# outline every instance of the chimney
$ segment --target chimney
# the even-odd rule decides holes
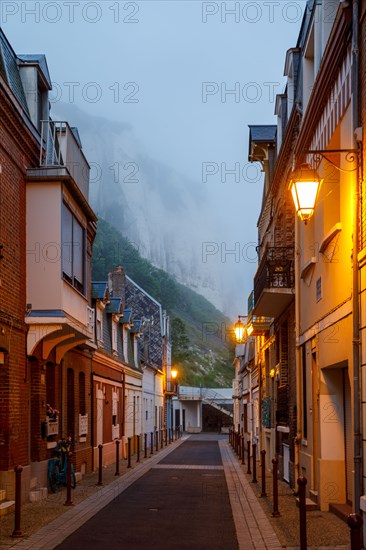
[[[108,286],[112,297],[116,298],[121,298],[122,300],[123,306],[125,306],[125,273],[122,267],[120,266],[113,271],[108,275]]]

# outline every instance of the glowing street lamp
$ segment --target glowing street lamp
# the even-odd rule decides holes
[[[312,169],[309,164],[303,164],[292,172],[289,187],[291,191],[295,207],[296,212],[302,221],[306,222],[312,217],[322,181],[316,170]]]
[[[178,373],[177,369],[171,369],[171,377],[174,381],[177,377]]]
[[[246,317],[244,316],[238,315],[238,320],[234,327],[234,331],[236,340],[237,343],[241,343],[246,338],[247,334],[247,330],[246,326],[241,320],[241,319]]]

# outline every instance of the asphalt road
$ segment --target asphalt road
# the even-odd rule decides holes
[[[113,501],[64,541],[58,548],[64,550],[96,549],[111,550],[117,549],[148,550],[237,550],[238,546],[225,477],[218,444],[219,436],[207,438],[203,435],[194,437],[186,441],[121,494]]]

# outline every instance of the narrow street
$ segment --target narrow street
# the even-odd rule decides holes
[[[98,549],[113,549],[129,547],[137,550],[142,548],[161,549],[208,549],[227,550],[261,548],[281,548],[256,499],[251,499],[247,488],[241,486],[236,478],[238,467],[227,443],[227,436],[200,434],[188,437],[174,450],[157,463],[105,507],[80,527],[57,548],[67,550],[83,548]]]

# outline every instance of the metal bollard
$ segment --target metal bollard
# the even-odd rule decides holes
[[[171,428],[169,428],[169,445],[171,442]]]
[[[241,448],[241,457],[242,465],[246,464],[245,463],[245,447],[245,443],[244,434],[240,437],[242,437]]]
[[[127,468],[131,468],[131,437],[128,437],[128,461]]]
[[[120,440],[118,439],[116,439],[116,467],[115,476],[119,476],[120,472],[119,471],[119,450]]]
[[[250,457],[250,450],[251,444],[250,440],[248,440],[247,445],[247,451],[248,461],[247,474],[251,474]]]
[[[153,455],[154,453],[153,435],[153,432],[150,432],[150,454]]]
[[[363,522],[362,518],[359,514],[353,513],[347,517],[347,523],[350,528],[350,534],[351,550],[362,550],[362,528]]]
[[[278,508],[278,461],[277,457],[272,458],[273,470],[273,510],[272,517],[279,517],[280,515]]]
[[[137,446],[137,460],[135,461],[140,462],[140,435],[138,435],[136,436]]]
[[[253,465],[253,477],[252,481],[253,483],[257,483],[256,472],[256,452],[257,446],[258,445],[254,444],[252,446]]]
[[[15,508],[14,529],[12,535],[15,539],[23,536],[21,529],[21,475],[23,470],[22,466],[19,465],[14,468],[15,474]]]
[[[66,478],[67,483],[66,500],[64,504],[66,506],[72,506],[74,505],[72,501],[71,494],[71,474],[72,456],[72,452],[69,452],[68,455]]]
[[[144,458],[147,458],[147,433],[145,433],[144,436]]]
[[[229,428],[229,443],[231,446],[231,428]]]
[[[306,488],[307,480],[304,476],[300,476],[297,481],[299,488],[299,507],[300,513],[299,511],[300,517],[300,550],[307,550],[307,542],[306,519]]]
[[[168,439],[167,439],[168,437],[167,428],[165,428],[165,445],[166,447],[168,443]]]
[[[164,441],[164,433],[162,428],[160,431],[161,443],[160,448],[163,449]]]
[[[103,485],[102,476],[103,456],[103,446],[104,445],[100,444],[98,446],[98,481],[97,485],[99,486]]]
[[[155,433],[156,441],[156,450],[158,453],[159,449],[159,433],[157,429],[156,431],[156,435]]]
[[[261,453],[261,474],[262,482],[261,497],[265,497],[267,496],[266,491],[266,480],[265,461],[266,452],[265,450],[261,450],[260,455]]]

